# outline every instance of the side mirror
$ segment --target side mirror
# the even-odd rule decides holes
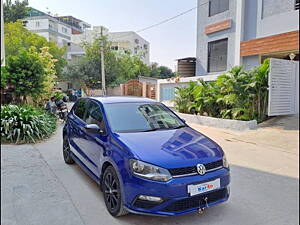
[[[101,129],[98,125],[94,124],[88,124],[85,126],[85,130],[89,133],[101,133]]]

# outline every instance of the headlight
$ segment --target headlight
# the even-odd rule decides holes
[[[143,162],[133,159],[131,159],[130,162],[130,168],[134,175],[147,179],[158,181],[163,181],[165,182],[171,179],[171,176],[168,170]]]
[[[229,164],[225,155],[224,153],[223,160],[223,167],[225,168],[229,168]]]

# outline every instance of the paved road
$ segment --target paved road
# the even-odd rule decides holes
[[[16,146],[12,145],[3,145],[1,151],[1,224],[6,225],[121,225],[135,224],[140,225],[156,224],[169,225],[177,224],[196,225],[200,224],[211,225],[294,225],[299,224],[299,208],[298,201],[299,195],[298,152],[299,129],[293,125],[297,122],[298,118],[292,118],[293,123],[290,118],[270,127],[265,124],[255,131],[236,132],[195,125],[191,125],[214,139],[223,147],[231,164],[232,175],[231,192],[231,197],[228,203],[208,209],[201,216],[197,213],[176,217],[169,217],[165,218],[135,215],[131,214],[117,219],[110,216],[106,210],[101,193],[96,184],[75,165],[70,166],[63,163],[61,148],[61,129],[50,139],[46,142],[33,145]]]

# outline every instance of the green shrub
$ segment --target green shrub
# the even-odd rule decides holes
[[[20,143],[34,143],[39,140],[49,137],[56,129],[56,117],[40,109],[31,106],[25,105],[1,105],[1,142]]]
[[[203,115],[219,118],[241,120],[256,120],[260,123],[267,118],[268,92],[268,84],[269,60],[265,60],[263,64],[258,67],[248,71],[244,71],[242,67],[234,67],[229,71],[219,76],[216,81],[206,82],[200,80],[197,82],[190,82],[188,86],[184,87],[176,88],[175,107],[179,112]]]

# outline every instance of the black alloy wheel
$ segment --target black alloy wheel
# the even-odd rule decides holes
[[[75,162],[71,156],[70,146],[68,140],[67,136],[65,135],[64,134],[63,141],[63,157],[66,164],[74,164]]]
[[[120,187],[120,183],[117,175],[113,167],[109,166],[105,171],[103,176],[102,185],[102,189],[105,202],[106,206],[108,210],[111,215],[116,217],[121,216],[127,214],[127,212],[123,207],[121,192]]]

